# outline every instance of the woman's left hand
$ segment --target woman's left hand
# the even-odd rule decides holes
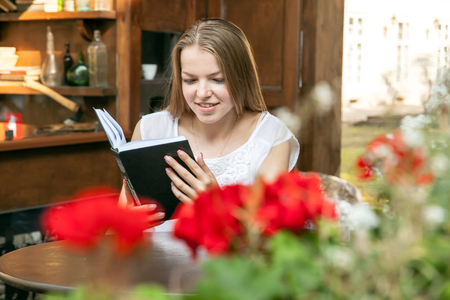
[[[197,198],[198,194],[217,184],[216,178],[204,162],[202,153],[200,153],[197,162],[180,149],[177,153],[181,160],[185,162],[192,172],[192,173],[187,170],[176,161],[176,160],[169,156],[165,156],[164,158],[171,168],[167,167],[166,172],[169,177],[172,181],[172,190],[175,196],[184,203],[190,203]]]

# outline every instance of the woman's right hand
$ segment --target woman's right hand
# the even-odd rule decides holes
[[[123,184],[121,192],[119,198],[119,202],[118,204],[120,207],[127,208],[134,211],[142,211],[148,213],[148,222],[149,228],[159,225],[164,223],[164,219],[165,213],[156,211],[157,205],[155,204],[144,204],[139,206],[135,206],[133,197],[124,179]]]

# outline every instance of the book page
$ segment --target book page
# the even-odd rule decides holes
[[[144,140],[140,140],[132,141],[128,143],[124,144],[118,148],[119,152],[121,152],[140,148],[154,146],[176,142],[185,140],[187,139],[183,136],[175,136],[177,137],[162,138],[158,139]]]
[[[126,140],[122,129],[120,126],[110,114],[104,109],[103,109],[105,116],[110,122],[112,126],[116,129],[116,132],[120,141],[120,145],[119,146],[126,143]]]
[[[99,109],[94,109],[99,119],[111,145],[111,147],[115,149],[126,142],[127,141],[123,138],[122,140],[119,133],[115,127],[107,117],[104,112]],[[117,124],[117,123],[114,119],[113,121]]]

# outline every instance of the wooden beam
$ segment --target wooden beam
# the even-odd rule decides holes
[[[344,14],[344,0],[303,0],[301,7],[301,28],[303,36],[302,72],[302,86],[300,93],[302,98],[310,92],[317,83],[324,80],[332,85],[336,96],[334,105],[330,113],[325,116],[316,116],[303,124],[300,138],[301,152],[298,166],[300,170],[307,171],[312,170],[333,175],[339,175],[340,169],[341,125],[341,97],[342,75],[343,30]]]
[[[299,64],[300,52],[300,0],[285,0],[284,11],[284,31],[283,60],[283,100],[282,105],[286,106],[292,109],[295,109],[295,105],[299,95],[299,80],[300,68]]]
[[[139,118],[140,108],[141,47],[142,40],[141,23],[140,19],[141,15],[140,11],[141,5],[141,0],[118,0],[116,5],[117,9],[117,19],[116,23],[117,29],[117,119],[124,131],[132,131]]]

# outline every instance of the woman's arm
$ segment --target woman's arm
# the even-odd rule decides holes
[[[257,173],[257,177],[262,177],[265,181],[270,182],[274,181],[280,173],[285,172],[289,170],[290,145],[290,141],[289,140],[285,142],[272,148],[268,155],[259,168]]]

